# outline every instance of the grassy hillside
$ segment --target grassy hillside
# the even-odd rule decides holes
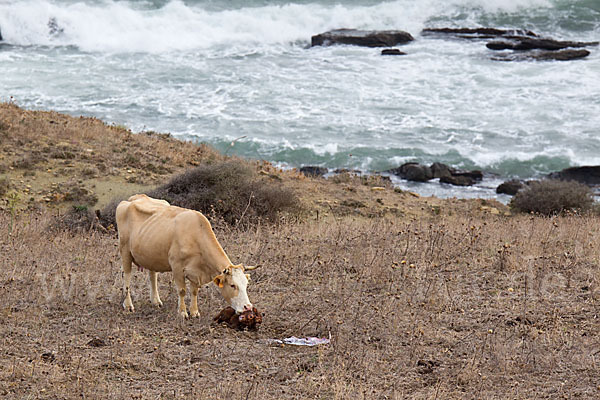
[[[208,146],[179,141],[166,134],[150,132],[134,134],[122,127],[107,125],[94,118],[76,118],[54,112],[24,110],[13,104],[0,103],[0,179],[4,178],[10,187],[0,191],[5,197],[11,191],[19,195],[19,208],[41,206],[64,209],[72,205],[89,205],[100,209],[114,198],[122,198],[134,193],[147,191],[164,182],[172,175],[201,164],[222,161],[226,158]],[[489,213],[492,207],[506,213],[506,207],[496,202],[453,200],[441,201],[435,198],[421,199],[412,193],[395,191],[388,182],[378,177],[359,177],[343,174],[329,180],[309,179],[294,170],[283,172],[266,161],[237,161],[251,165],[264,177],[294,189],[314,216],[327,214],[372,216],[391,215],[420,215],[424,212],[454,212]]]
[[[549,218],[526,215],[506,216],[498,203],[427,198],[396,192],[383,181],[345,176],[329,180],[305,178],[294,171],[283,172],[264,162],[238,160],[253,166],[263,177],[296,190],[308,211],[302,219],[238,228],[215,222],[216,235],[233,261],[263,265],[252,273],[249,297],[266,316],[258,332],[237,332],[211,321],[225,303],[211,285],[200,290],[200,320],[180,321],[175,314],[177,298],[168,273],[158,277],[164,308],[156,309],[150,304],[146,274],[135,272],[132,285],[135,314],[122,312],[121,271],[115,235],[91,231],[84,233],[50,230],[57,214],[82,201],[60,197],[73,182],[99,198],[94,207],[101,207],[114,197],[148,189],[196,163],[216,162],[224,158],[208,147],[180,142],[162,135],[133,134],[91,119],[28,111],[6,104],[0,106],[1,176],[10,182],[0,213],[0,295],[3,301],[0,310],[0,395],[6,398],[236,398],[277,399],[288,398],[387,399],[414,398],[598,398],[600,394],[599,250],[600,222],[597,216],[569,216]],[[331,337],[331,344],[314,348],[270,345],[265,340],[291,336]],[[74,155],[67,158],[56,157],[61,150]],[[95,168],[99,171],[86,177],[85,168]],[[32,158],[29,167],[18,161]],[[138,157],[137,168],[128,154]]]

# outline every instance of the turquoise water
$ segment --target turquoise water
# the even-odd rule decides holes
[[[424,27],[477,27],[522,28],[563,40],[599,41],[600,37],[600,0],[482,0],[316,1],[71,1],[61,0],[0,1],[0,28],[5,40],[0,47],[0,101],[10,99],[27,108],[56,110],[74,115],[89,115],[136,130],[166,131],[184,139],[210,143],[226,153],[270,160],[285,166],[320,165],[332,168],[349,168],[378,172],[410,161],[443,162],[459,168],[478,168],[497,175],[471,191],[449,189],[435,183],[414,188],[428,194],[491,197],[495,183],[509,177],[529,178],[573,165],[600,164],[600,49],[592,47],[588,59],[569,62],[497,62],[490,59],[494,53],[482,43],[419,36]],[[381,57],[378,49],[347,47],[307,48],[312,35],[339,27],[367,29],[399,29],[411,32],[417,40],[402,47],[407,57]],[[53,18],[58,29],[52,32],[47,23]]]

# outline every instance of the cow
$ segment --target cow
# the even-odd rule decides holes
[[[134,308],[131,298],[130,283],[131,279],[132,263],[149,271],[151,303],[158,307],[163,306],[157,288],[157,273],[172,271],[179,298],[178,303],[178,313],[182,318],[199,317],[197,297],[199,287],[212,281],[218,288],[224,298],[238,314],[253,309],[247,294],[247,286],[250,276],[244,272],[257,267],[233,265],[217,240],[208,219],[200,212],[170,205],[167,201],[152,198],[144,194],[136,194],[125,201],[121,201],[116,209],[116,216],[120,254],[122,259],[125,299],[122,305],[126,311],[133,312]],[[186,278],[191,284],[190,314],[188,315],[184,299],[186,292]]]

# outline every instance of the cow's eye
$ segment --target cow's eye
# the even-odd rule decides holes
[[[232,289],[236,289],[236,286],[232,284],[233,285],[230,285]]]

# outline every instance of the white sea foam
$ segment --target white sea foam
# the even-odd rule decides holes
[[[287,4],[229,9],[214,11],[203,8],[202,4],[187,5],[180,1],[171,1],[159,9],[141,8],[139,4],[111,0],[95,3],[49,1],[45,0],[27,0],[25,1],[0,3],[0,27],[7,42],[19,45],[74,45],[85,51],[118,52],[140,52],[161,53],[167,51],[206,49],[216,46],[227,46],[243,44],[284,44],[310,40],[311,35],[327,30],[342,27],[370,29],[403,29],[415,33],[420,31],[430,16],[456,13],[456,6],[481,8],[485,10],[511,12],[526,7],[547,7],[551,5],[548,0],[501,0],[492,2],[485,0],[427,0],[421,1],[401,0],[366,6],[351,6],[312,3],[306,4]],[[61,33],[52,34],[48,25],[52,19]]]

